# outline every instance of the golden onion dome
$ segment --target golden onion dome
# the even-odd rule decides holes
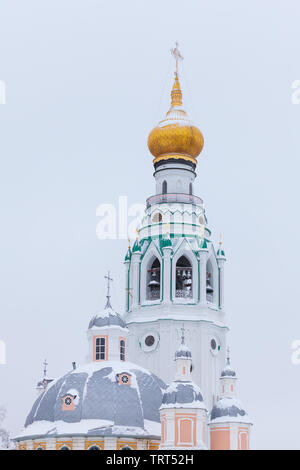
[[[162,160],[175,159],[181,159],[190,161],[196,164],[196,159],[202,150],[204,143],[203,135],[199,129],[192,124],[182,106],[182,94],[177,73],[175,73],[175,79],[171,94],[171,107],[166,116],[150,133],[148,139],[148,148],[154,157],[153,164]]]

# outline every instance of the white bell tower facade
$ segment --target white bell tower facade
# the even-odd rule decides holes
[[[182,106],[182,95],[177,70],[171,95],[171,106],[166,116],[151,132],[148,139],[148,147],[154,158],[153,162],[155,170],[156,194],[147,199],[145,214],[138,230],[137,238],[132,248],[129,247],[125,260],[125,271],[126,307],[125,320],[129,330],[128,347],[128,358],[151,371],[167,383],[173,379],[173,371],[170,367],[181,335],[180,331],[183,323],[186,329],[186,340],[192,352],[192,380],[202,389],[206,405],[211,409],[217,399],[219,377],[226,360],[226,335],[228,328],[225,321],[224,302],[224,272],[225,254],[221,248],[216,252],[212,242],[202,199],[194,194],[194,181],[196,177],[197,158],[203,147],[203,136],[199,129],[192,124]],[[179,52],[176,47],[174,54],[177,61]]]

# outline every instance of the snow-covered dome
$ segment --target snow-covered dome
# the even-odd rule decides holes
[[[126,328],[126,324],[122,318],[118,313],[114,311],[112,307],[111,307],[109,303],[102,312],[98,313],[94,316],[92,318],[89,324],[89,329],[93,328],[94,327],[104,327],[116,325],[122,327],[122,328]]]
[[[173,381],[166,389],[163,394],[161,409],[168,408],[182,408],[191,407],[195,408],[206,409],[206,407],[203,401],[203,397],[200,389],[197,385],[190,381],[186,382],[180,381]]]
[[[185,344],[181,344],[179,348],[175,353],[175,359],[183,357],[186,358],[191,358],[192,355],[190,350]]]
[[[249,417],[243,406],[239,400],[234,397],[224,397],[219,399],[212,409],[211,414],[211,422],[237,422],[250,423]]]
[[[30,438],[39,436],[56,437],[61,435],[68,436],[76,435],[101,436],[117,435],[148,438],[149,437],[160,437],[160,422],[159,409],[162,399],[162,393],[166,386],[160,379],[146,370],[134,364],[127,362],[120,362],[106,361],[89,363],[80,367],[53,381],[48,387],[45,392],[40,395],[34,404],[26,420],[24,429],[19,437]],[[66,410],[63,400],[70,408]],[[73,399],[74,405],[70,406]]]

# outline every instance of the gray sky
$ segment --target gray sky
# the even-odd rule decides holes
[[[0,365],[0,404],[7,406],[6,424],[14,435],[20,429],[35,397],[35,384],[41,376],[44,357],[49,360],[49,375],[58,376],[70,369],[72,361],[82,362],[87,352],[86,329],[91,315],[104,306],[105,286],[103,276],[109,267],[114,278],[112,290],[114,307],[122,313],[124,293],[122,261],[127,247],[127,240],[100,241],[96,236],[96,208],[102,203],[117,203],[118,195],[127,195],[129,204],[141,203],[154,192],[152,158],[147,149],[147,134],[168,109],[173,67],[169,51],[175,40],[179,41],[184,59],[182,77],[184,105],[204,134],[205,146],[199,160],[195,192],[204,199],[209,224],[216,242],[222,231],[228,261],[226,265],[226,309],[231,330],[229,338],[233,363],[239,375],[239,395],[254,420],[252,448],[300,448],[298,427],[299,413],[300,367],[291,364],[291,341],[300,338],[298,286],[300,260],[298,203],[299,199],[300,107],[291,103],[291,83],[300,77],[299,50],[300,5],[296,0],[158,1],[44,0],[0,0],[0,79],[6,82],[6,105],[0,105],[0,203],[1,207],[0,338],[7,344],[7,365]]]

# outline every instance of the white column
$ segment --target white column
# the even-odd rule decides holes
[[[206,304],[206,268],[208,253],[208,251],[204,249],[199,250],[200,262],[200,303],[202,304]]]
[[[130,295],[128,291],[129,288],[131,287],[128,281],[129,281],[129,276],[130,276],[129,272],[129,268],[130,264],[129,260],[124,262],[124,269],[125,285],[124,290],[125,288],[125,311],[128,311],[130,308]]]
[[[104,450],[116,450],[117,444],[117,438],[113,437],[104,437]]]
[[[219,305],[221,309],[223,308],[224,304],[224,265],[225,259],[220,259],[219,257],[218,261],[219,273],[219,290],[220,294],[219,295]]]
[[[167,246],[163,248],[163,261],[164,265],[163,270],[163,303],[168,304],[172,303],[171,302],[170,296],[171,290],[170,286],[171,278],[171,257],[172,247]]]
[[[131,275],[132,299],[132,309],[136,308],[138,306],[139,292],[139,269],[140,253],[133,253],[132,256],[130,275]]]

